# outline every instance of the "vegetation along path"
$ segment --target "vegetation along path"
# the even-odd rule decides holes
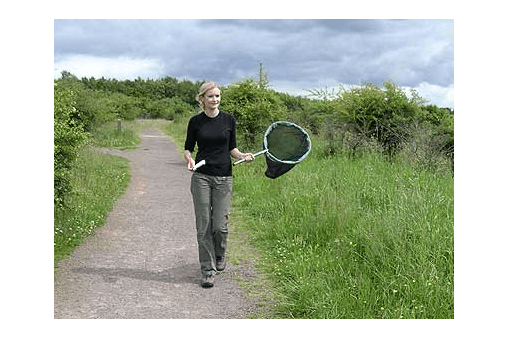
[[[71,254],[70,258],[61,261],[55,275],[54,306],[54,318],[63,318],[245,318],[255,307],[248,300],[244,292],[232,278],[239,273],[239,267],[229,265],[216,279],[216,286],[210,290],[200,287],[200,275],[192,199],[189,188],[191,174],[187,170],[180,154],[170,139],[154,129],[142,131],[142,146],[135,151],[104,150],[109,153],[127,157],[131,165],[131,183],[125,194],[120,197],[104,226],[100,228]]]

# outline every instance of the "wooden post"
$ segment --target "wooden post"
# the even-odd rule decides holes
[[[120,133],[121,129],[121,119],[118,119],[117,122],[117,129]]]

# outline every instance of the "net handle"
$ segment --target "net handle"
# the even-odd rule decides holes
[[[265,153],[268,152],[268,149],[265,149],[261,151],[254,154],[253,156],[255,157],[257,156]],[[235,165],[239,164],[246,161],[243,159],[242,159],[232,164]]]

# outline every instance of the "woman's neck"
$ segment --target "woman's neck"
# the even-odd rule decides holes
[[[211,118],[212,118],[216,117],[219,113],[219,109],[209,110],[205,109],[204,111],[207,116]]]

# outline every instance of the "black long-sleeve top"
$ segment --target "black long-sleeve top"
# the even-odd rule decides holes
[[[236,121],[233,115],[224,111],[220,111],[216,117],[210,118],[203,112],[190,118],[187,130],[187,135],[185,143],[185,150],[193,152],[196,144],[198,144],[198,150],[195,161],[197,163],[205,158],[206,165],[199,168],[196,171],[203,174],[218,176],[232,176],[232,166],[230,156],[230,151],[237,147],[236,142]]]

